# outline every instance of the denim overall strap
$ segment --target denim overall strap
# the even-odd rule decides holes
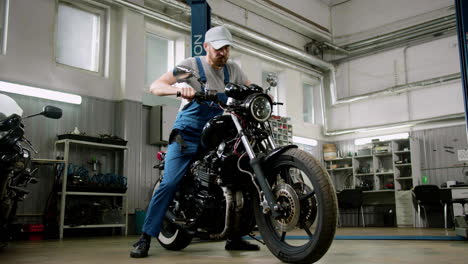
[[[178,114],[175,122],[173,128],[177,129],[184,139],[199,140],[202,131],[205,124],[211,119],[215,116],[223,113],[223,110],[217,105],[213,102],[206,102],[200,104],[194,100],[193,100],[185,106]],[[200,57],[195,57],[199,68],[200,79],[206,79],[206,77]],[[227,96],[223,93],[217,93],[218,97],[222,102],[227,103]],[[226,79],[226,73],[225,76],[225,80],[230,80],[228,75]],[[225,69],[225,73],[228,71]]]
[[[229,72],[226,64],[223,68],[224,74],[224,83],[225,85],[229,83],[230,75],[229,77]]]
[[[207,81],[205,72],[200,57],[195,57],[199,71],[200,79],[203,83],[206,83]],[[224,65],[223,69],[224,75],[224,83],[225,85],[230,82],[229,81],[230,77],[228,67],[227,69],[227,65]],[[202,87],[202,91],[204,91],[204,87]]]
[[[197,64],[199,72],[200,78],[200,79],[203,83],[203,84],[206,84],[207,81],[205,73],[200,57],[195,57]],[[204,93],[205,87],[204,89],[204,85],[201,85],[203,86],[201,88]]]

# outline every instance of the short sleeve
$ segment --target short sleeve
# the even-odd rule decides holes
[[[191,68],[197,70],[197,67],[195,67],[195,59],[193,58],[188,58],[186,59],[185,59],[178,63],[177,66],[183,66]]]
[[[241,84],[245,84],[248,79],[248,78],[246,75],[238,65],[238,64],[233,61],[232,62],[231,64],[233,71],[231,72],[235,73],[235,83]]]

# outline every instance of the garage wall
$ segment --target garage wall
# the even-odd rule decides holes
[[[353,42],[377,35],[379,35],[396,30],[419,23],[423,21],[428,21],[446,14],[450,9],[453,14],[453,8],[454,2],[451,0],[411,0],[413,1],[397,0],[390,1],[382,0],[350,0],[334,6],[331,8],[332,28],[333,38],[336,44],[340,45]]]
[[[0,80],[82,95],[83,103],[79,106],[16,95],[11,95],[27,113],[39,112],[45,104],[51,104],[63,108],[64,116],[59,120],[46,120],[39,118],[26,121],[27,136],[39,150],[38,158],[53,158],[53,144],[56,139],[56,135],[70,132],[76,127],[89,135],[108,134],[116,135],[128,140],[128,146],[124,176],[128,176],[129,213],[133,212],[135,208],[145,208],[148,202],[150,190],[159,175],[158,171],[153,169],[156,153],[161,148],[147,144],[149,107],[142,105],[142,98],[148,89],[144,83],[145,75],[145,33],[151,23],[151,30],[158,30],[162,34],[177,35],[186,40],[181,49],[189,49],[190,45],[187,34],[136,13],[126,8],[111,5],[111,22],[110,69],[108,77],[62,65],[57,64],[54,58],[55,6],[56,0],[15,0],[10,2],[9,31],[7,53],[0,56]],[[234,49],[233,58],[240,63],[252,82],[261,84],[261,69],[273,69],[281,73],[281,84],[280,101],[287,103],[281,110],[283,115],[300,115],[302,108],[296,103],[301,97],[303,75],[284,67],[266,62],[258,58],[241,54]],[[41,182],[32,187],[32,194],[20,209],[19,214],[41,214],[52,185],[54,172],[52,166],[41,166],[40,171]],[[271,27],[267,24],[262,24],[268,34],[280,38],[284,32],[288,37],[283,39],[290,44],[300,47],[309,40],[297,33],[277,26]],[[319,126],[315,126],[316,134],[320,134]],[[141,5],[145,1],[131,1]]]
[[[468,172],[468,162],[458,160],[458,150],[463,150],[468,148],[466,129],[466,125],[445,125],[445,127],[432,128],[412,131],[409,135],[417,140],[420,148],[411,153],[418,153],[420,162],[417,166],[421,167],[421,176],[428,176],[428,184],[434,184],[439,186],[448,181],[455,181],[468,182],[468,176],[465,176],[465,172]],[[341,153],[355,152],[360,148],[354,144],[354,140],[342,140],[333,142]],[[420,179],[418,179],[418,183],[421,184]]]
[[[25,130],[25,135],[32,143],[34,147],[39,153],[37,154],[32,153],[33,158],[52,159],[56,158],[53,151],[54,143],[57,139],[57,135],[71,132],[77,127],[88,135],[96,136],[99,134],[118,134],[116,129],[120,121],[116,116],[117,103],[107,100],[84,97],[81,105],[75,105],[63,103],[13,94],[6,94],[14,99],[23,110],[25,115],[29,115],[41,112],[44,105],[53,105],[61,108],[63,112],[62,118],[58,120],[45,118],[40,116],[24,120]],[[27,186],[31,190],[31,194],[19,207],[18,214],[42,214],[45,207],[47,198],[52,189],[55,173],[52,165],[37,165],[39,170],[37,176],[39,180],[38,184]]]
[[[61,65],[56,64],[53,56],[55,0],[16,0],[11,3],[7,55],[0,55],[0,79],[35,86],[79,94],[83,96],[83,104],[79,106],[53,103],[62,107],[66,113],[62,119],[45,128],[47,132],[36,130],[30,136],[34,145],[39,145],[40,157],[51,157],[55,135],[72,131],[75,126],[89,134],[105,133],[118,135],[129,141],[125,173],[129,178],[129,212],[146,206],[150,189],[159,174],[153,168],[154,156],[160,148],[146,144],[149,109],[141,104],[142,97],[147,89],[144,84],[144,46],[145,22],[159,25],[170,33],[184,35],[180,32],[125,8],[111,6],[111,44],[110,70],[108,78]],[[389,86],[430,78],[459,71],[456,38],[452,36],[423,44],[391,50],[346,62],[338,66],[337,85],[339,98],[385,89]],[[340,129],[388,123],[462,112],[461,91],[459,81],[445,85],[432,87],[398,95],[358,102],[330,109],[328,118],[330,129]],[[282,66],[240,53],[233,50],[233,57],[240,63],[252,82],[261,84],[261,70],[270,70],[278,72],[280,77],[278,100],[286,103],[280,110],[281,115],[293,117],[294,135],[322,139],[322,119],[320,110],[314,113],[318,124],[306,124],[302,121],[302,82],[313,78]],[[353,7],[351,12],[345,12],[344,5],[350,4],[373,6],[390,4],[386,2],[351,0],[332,8],[333,18],[329,27],[340,35],[341,28],[351,24],[350,33],[371,32],[364,26],[369,24],[361,10]],[[288,44],[300,48],[309,41],[307,37],[251,14],[242,23]],[[213,1],[213,12],[233,19],[242,17],[241,7],[228,14],[231,2]],[[26,99],[17,96],[26,112],[37,112],[48,100]],[[425,14],[444,7],[438,2],[430,1],[425,4],[417,0],[424,7],[406,15]],[[317,0],[310,5],[324,14],[313,21],[327,28],[327,9]],[[394,16],[391,20],[375,18],[374,25],[378,26],[396,23],[404,17]],[[39,205],[26,203],[23,213],[38,212]],[[36,194],[42,192],[39,201],[44,201],[44,196],[48,194],[47,188],[39,188]],[[320,96],[318,92],[314,98],[315,105],[320,108]],[[321,158],[320,142],[317,149],[311,150]],[[300,14],[312,20],[315,13]],[[358,18],[363,20],[355,25],[350,22]],[[298,12],[296,5],[287,7]],[[394,2],[395,6],[404,4]],[[186,41],[185,48],[190,46]]]
[[[290,1],[286,2],[281,0],[272,0],[264,2],[272,2],[283,7],[284,8],[289,10],[323,27],[330,29],[330,10],[329,6],[320,0],[300,0]]]
[[[119,71],[120,59],[118,52],[120,48],[120,40],[119,21],[117,12],[111,12],[111,38],[112,46],[110,52],[110,63],[109,78],[97,74],[56,63],[54,52],[55,43],[54,36],[55,28],[56,6],[53,0],[15,0],[10,2],[10,12],[8,24],[8,32],[7,53],[0,56],[0,79],[7,81],[77,94],[113,100],[120,99],[118,91],[120,75]]]
[[[278,41],[279,41],[303,50],[304,45],[312,40],[310,36],[319,37],[322,39],[330,40],[330,8],[320,0],[298,0],[292,1],[264,0],[265,1],[249,0],[238,1],[232,0],[207,0],[212,9],[212,13],[228,19],[237,24],[245,26],[250,29]]]
[[[442,38],[438,38],[422,43],[409,45],[384,51],[374,52],[339,64],[337,68],[337,91],[338,99],[384,90],[396,86],[459,73],[458,41],[456,35],[450,35]],[[429,86],[419,89],[389,96],[382,96],[341,105],[330,108],[328,117],[330,130],[336,130],[375,126],[454,114],[464,113],[463,98],[460,79],[447,83]],[[453,1],[438,1],[423,0],[411,1],[384,1],[352,0],[336,6],[332,8],[332,21],[334,37],[337,43],[348,43],[368,37],[373,37],[453,13]],[[347,138],[361,137],[358,135],[351,135]],[[386,132],[378,131],[373,134],[383,134]]]
[[[53,148],[58,135],[71,132],[77,126],[80,131],[92,136],[97,136],[101,134],[117,135],[128,140],[127,149],[124,153],[126,161],[122,175],[127,177],[129,212],[133,212],[133,208],[145,208],[148,203],[152,187],[159,176],[159,171],[152,167],[157,164],[156,153],[162,148],[148,144],[149,120],[150,107],[144,107],[141,103],[126,100],[119,102],[88,97],[83,97],[82,105],[74,105],[13,94],[7,94],[15,100],[24,111],[24,116],[40,112],[45,105],[53,105],[59,107],[63,110],[63,117],[58,120],[49,119],[42,117],[35,117],[24,121],[26,136],[32,143],[38,154],[33,154],[33,158],[50,159],[56,159]],[[55,173],[52,165],[37,165],[39,183],[27,186],[31,191],[31,195],[19,206],[18,215],[41,215],[46,205],[48,196],[52,190]],[[81,159],[74,159],[72,164],[85,166],[92,176],[91,166],[86,163],[95,152],[79,148],[72,148],[73,151],[81,151]],[[112,154],[102,150],[101,155],[108,155],[113,161]],[[103,169],[103,173],[110,172]]]
[[[413,136],[419,140],[420,144],[421,174],[427,176],[429,184],[433,184],[440,185],[450,180],[454,180],[464,182],[468,182],[468,177],[464,175],[468,170],[468,163],[465,161],[458,161],[458,150],[468,148],[466,130],[466,126],[462,125],[449,127],[429,129],[414,132]]]

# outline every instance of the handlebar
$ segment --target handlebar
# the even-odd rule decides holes
[[[197,102],[204,101],[212,101],[216,103],[218,103],[220,102],[217,96],[218,95],[210,95],[206,94],[203,92],[196,92],[193,98],[193,100],[196,100]],[[181,96],[181,92],[179,91],[178,90],[176,96],[179,97]]]

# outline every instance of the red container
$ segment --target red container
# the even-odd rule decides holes
[[[25,224],[23,228],[25,230],[23,231],[29,233],[38,232],[43,232],[44,230],[44,225],[42,224]]]
[[[24,232],[27,233],[28,233],[28,240],[33,241],[42,240],[43,238],[44,225],[42,224],[25,224],[23,227]]]

